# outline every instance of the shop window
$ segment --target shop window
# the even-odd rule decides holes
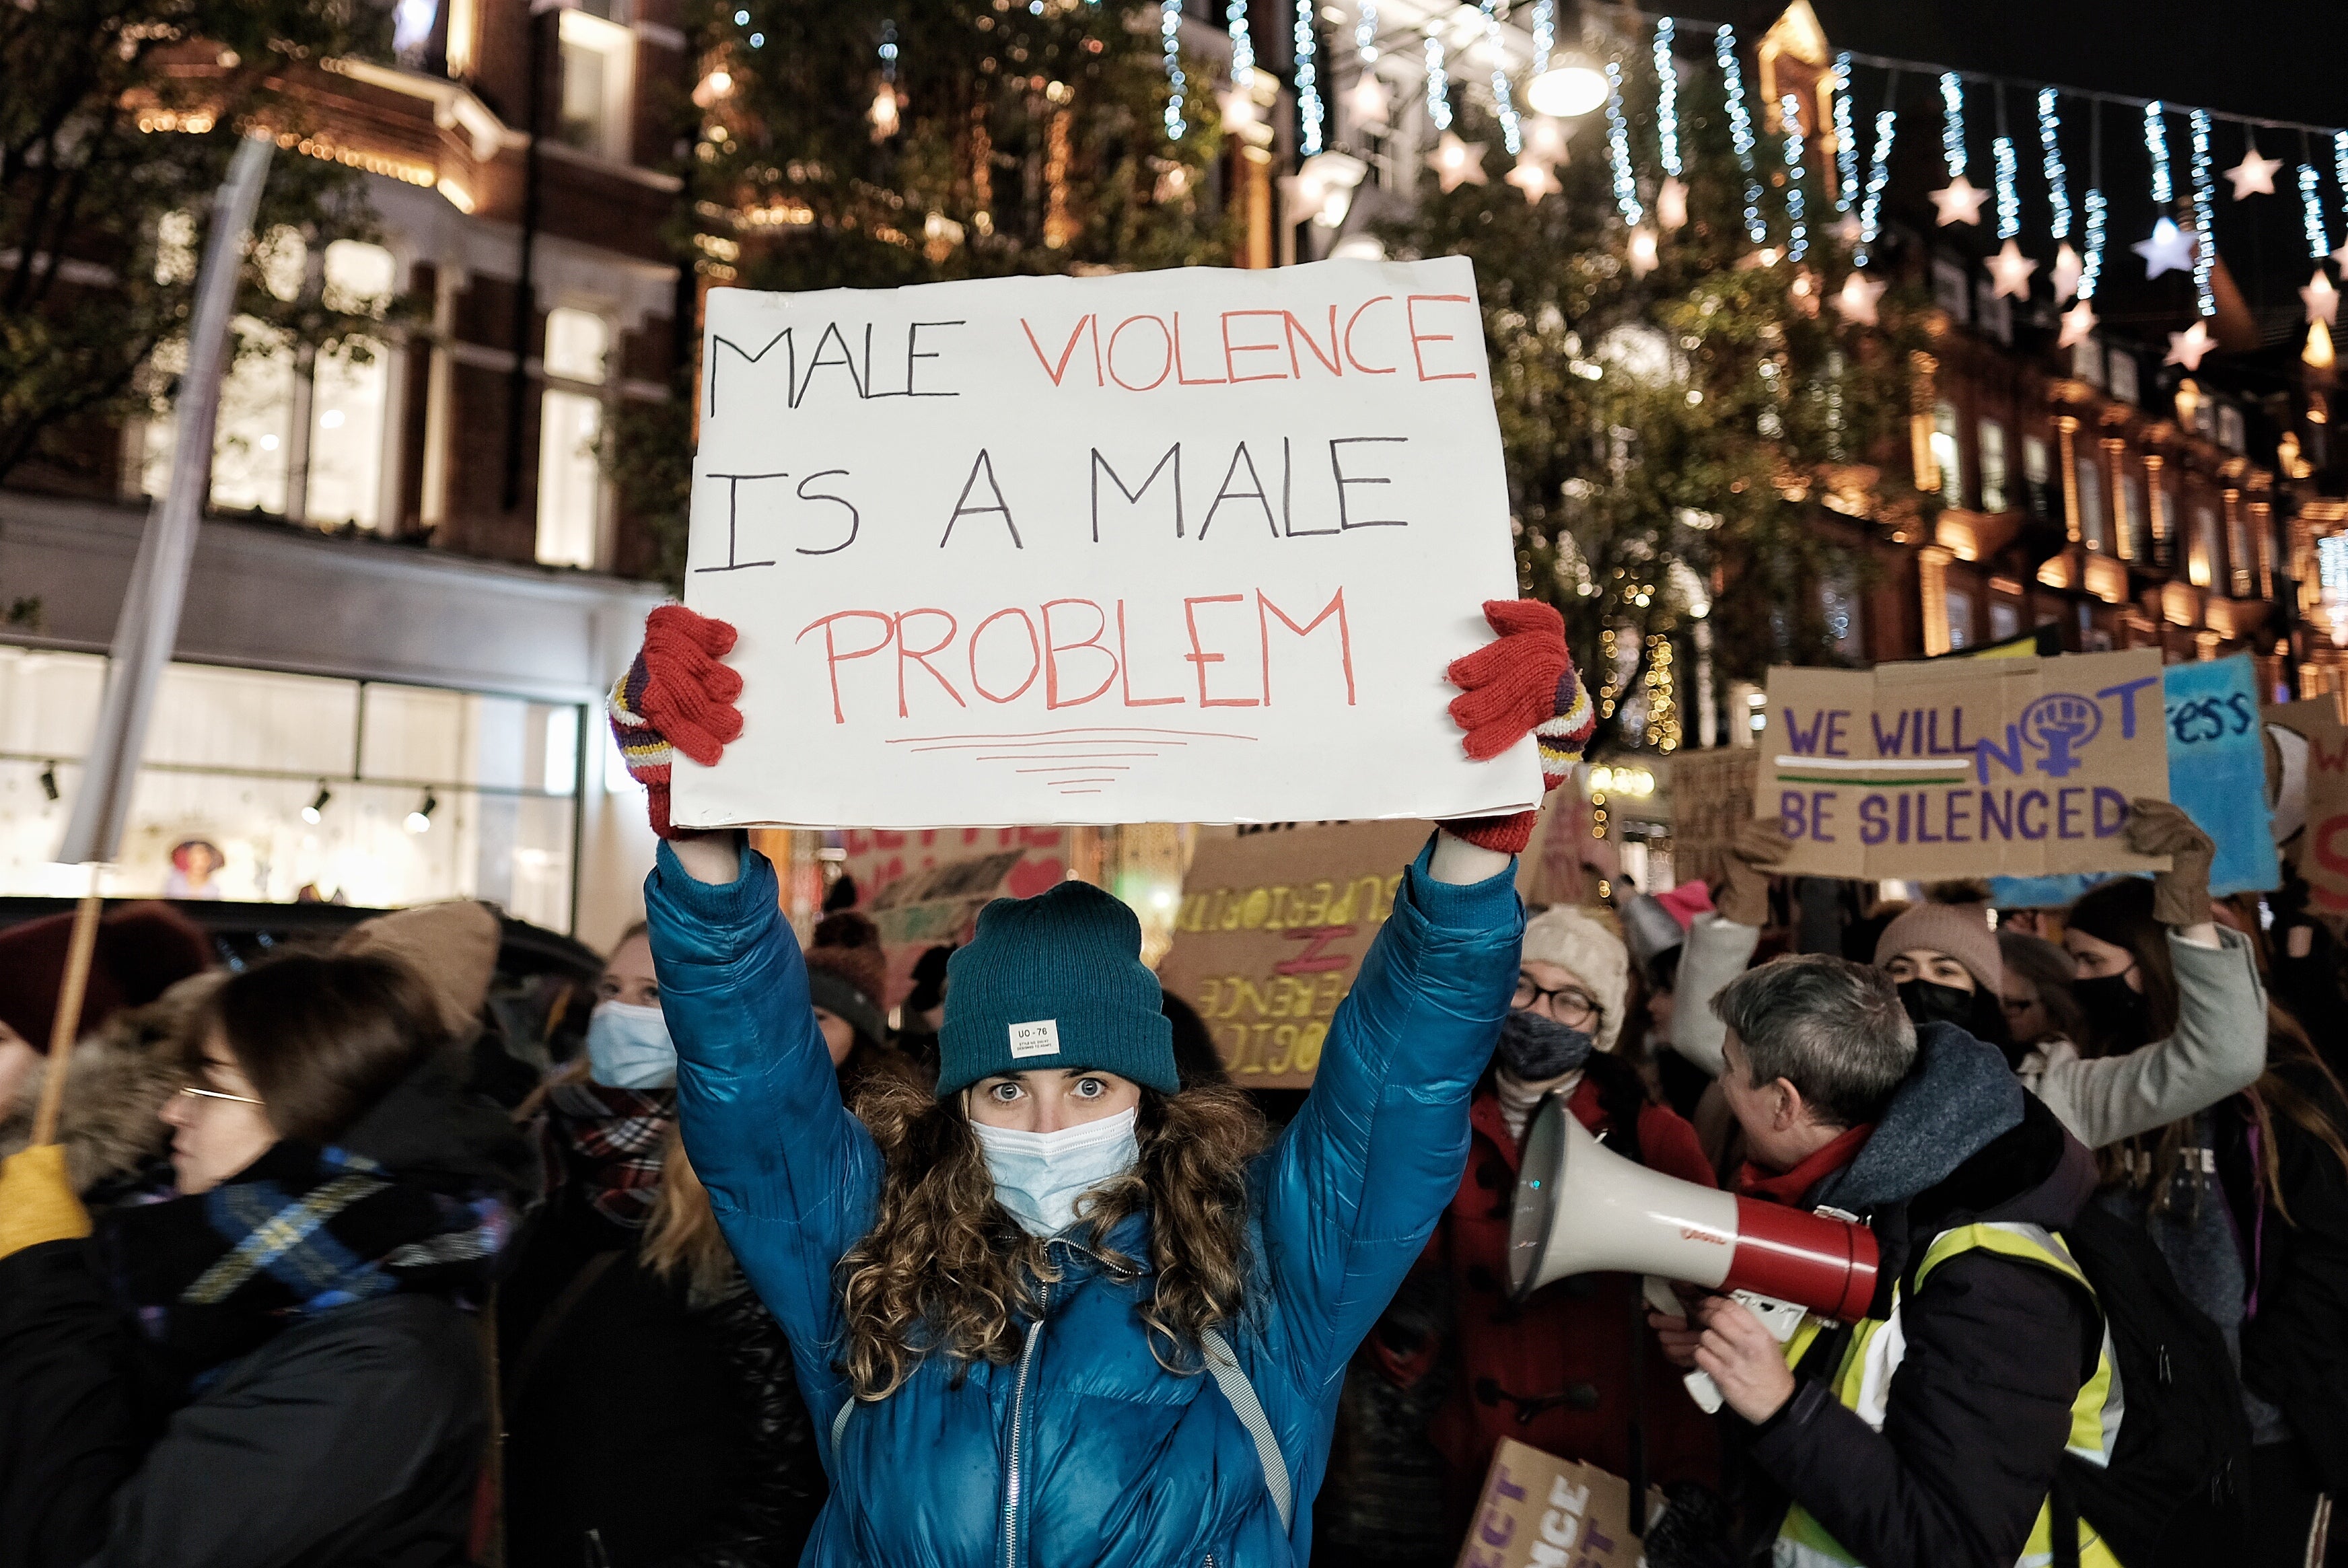
[[[629,99],[632,94],[634,38],[630,29],[578,9],[563,9],[560,22],[561,83],[558,129],[559,139],[579,150],[617,161],[629,160]]]
[[[1981,509],[1986,512],[2002,512],[2007,509],[2007,464],[2005,427],[2000,421],[1984,418],[1978,424],[1977,434]]]
[[[564,307],[549,312],[543,365],[549,382],[541,401],[536,558],[543,564],[592,568],[597,562],[603,486],[594,449],[602,429],[602,393],[612,335],[606,320],[590,312]]]
[[[1941,401],[1935,404],[1931,448],[1940,480],[1940,492],[1946,503],[1954,506],[1965,506],[1967,492],[1964,478],[1957,410],[1952,403]]]
[[[2080,537],[2089,549],[2104,552],[2108,547],[2101,472],[2096,457],[2086,452],[2080,452],[2075,462]]]
[[[197,895],[279,903],[314,896],[380,908],[450,898],[488,898],[519,917],[559,932],[570,928],[577,760],[586,716],[580,707],[491,695],[174,663],[166,669],[122,845],[106,888],[113,896],[156,896],[170,886],[174,847],[197,840],[217,851],[220,866]],[[49,862],[75,798],[105,678],[104,656],[0,646],[0,895],[77,895],[88,886],[81,869]]]

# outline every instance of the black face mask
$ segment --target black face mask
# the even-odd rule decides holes
[[[1560,1077],[1581,1067],[1594,1047],[1591,1035],[1534,1012],[1519,1009],[1511,1011],[1502,1024],[1497,1048],[1497,1062],[1519,1082],[1537,1083]]]
[[[1975,1010],[1975,992],[1916,977],[1898,984],[1897,992],[1907,1013],[1914,1024],[1944,1023],[1971,1030]]]
[[[2147,996],[2129,985],[2127,970],[2113,975],[2073,980],[2071,990],[2093,1032],[2103,1038],[2129,1047],[2148,1043]]]

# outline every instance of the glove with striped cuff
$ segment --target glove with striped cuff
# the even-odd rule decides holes
[[[681,605],[670,604],[654,609],[647,619],[644,644],[629,669],[609,694],[608,709],[613,734],[630,775],[647,788],[649,815],[654,833],[665,839],[685,836],[692,830],[674,828],[670,820],[670,787],[674,750],[705,767],[716,764],[725,746],[739,737],[744,722],[734,704],[742,690],[742,676],[718,661],[734,647],[738,634],[730,624],[700,615]]]
[[[1449,712],[1465,733],[1464,748],[1470,758],[1484,761],[1505,753],[1529,733],[1537,737],[1545,788],[1553,790],[1570,776],[1595,727],[1595,710],[1575,671],[1565,644],[1561,618],[1554,606],[1534,600],[1493,600],[1483,604],[1486,618],[1498,635],[1484,647],[1452,662],[1446,676],[1463,692],[1449,704]],[[1443,824],[1457,836],[1490,850],[1514,854],[1525,849],[1538,816],[1534,810],[1462,820]]]

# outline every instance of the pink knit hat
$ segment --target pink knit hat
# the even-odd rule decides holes
[[[1963,965],[1981,986],[1994,994],[2002,993],[2003,962],[1995,934],[1989,925],[1983,905],[1924,903],[1912,906],[1890,921],[1879,938],[1874,961],[1879,969],[1899,954],[1921,948],[1944,954]]]

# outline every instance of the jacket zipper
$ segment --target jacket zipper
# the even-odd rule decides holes
[[[1049,1286],[1045,1286],[1038,1314],[1027,1330],[1015,1384],[1011,1436],[1011,1448],[1004,1507],[1005,1548],[1004,1568],[1017,1568],[1019,1512],[1022,1490],[1021,1451],[1024,1430],[1024,1406],[1028,1377],[1045,1313],[1048,1309]]]

